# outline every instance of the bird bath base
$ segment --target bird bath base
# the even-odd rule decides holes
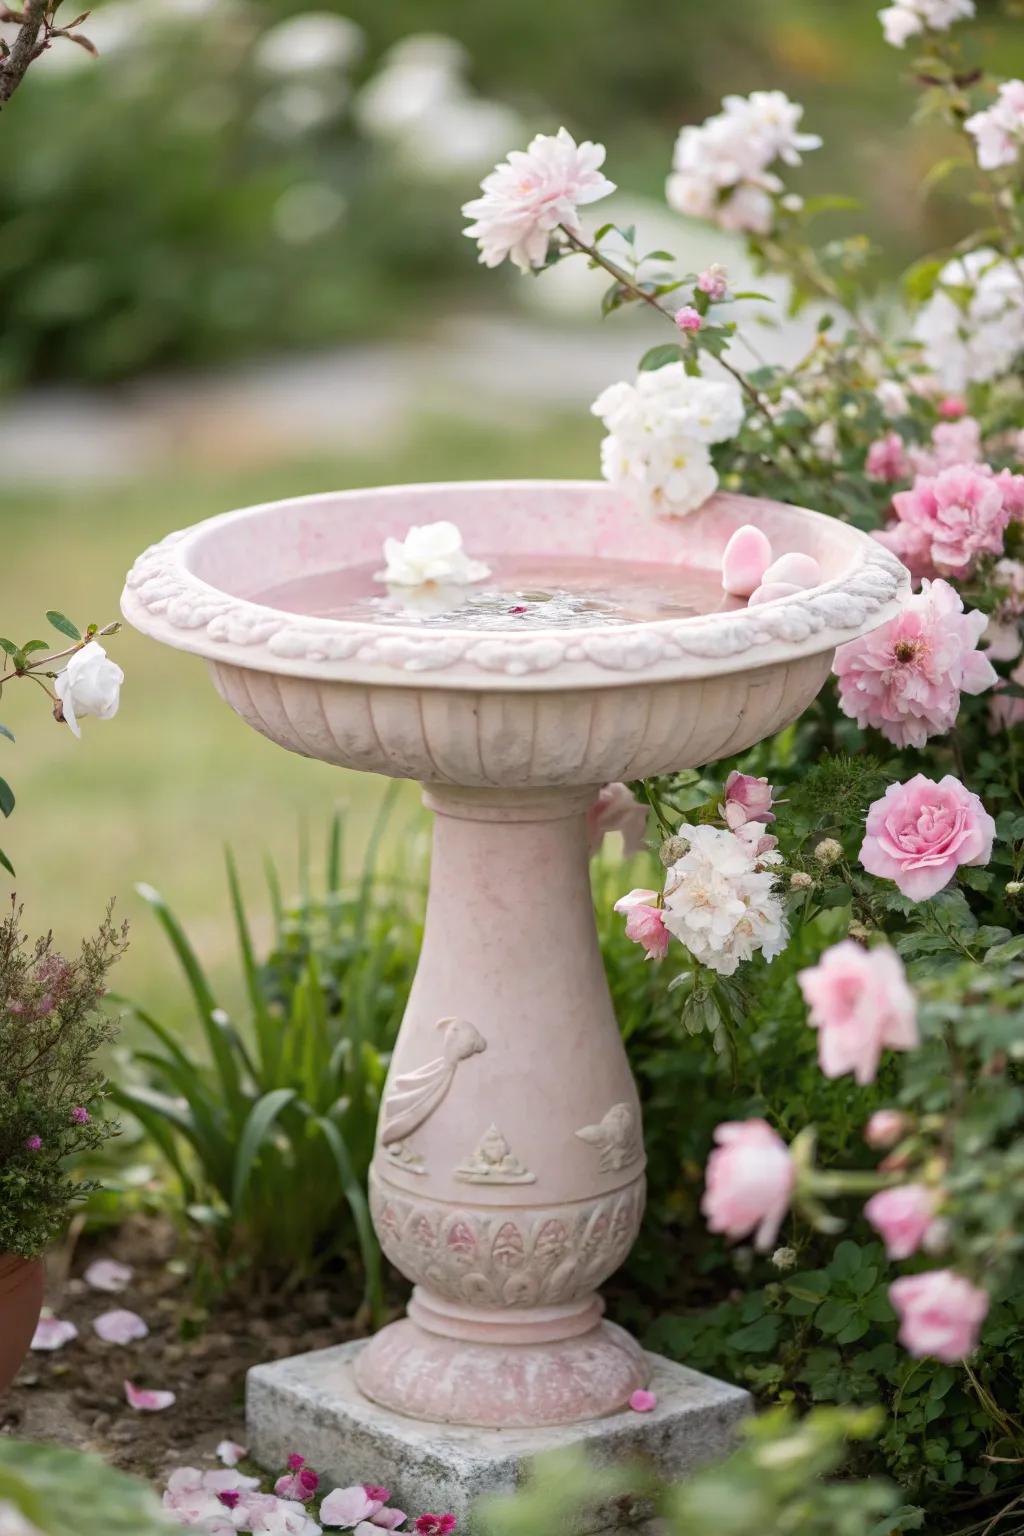
[[[251,1453],[259,1464],[276,1471],[298,1445],[331,1487],[376,1482],[392,1489],[392,1504],[415,1513],[428,1509],[455,1513],[460,1534],[474,1536],[473,1503],[483,1495],[514,1492],[534,1456],[571,1446],[582,1447],[596,1466],[613,1466],[636,1457],[665,1478],[677,1479],[730,1450],[737,1422],[751,1410],[747,1393],[656,1355],[645,1355],[644,1371],[657,1398],[657,1407],[645,1415],[628,1410],[580,1424],[538,1429],[483,1429],[415,1421],[368,1402],[355,1382],[367,1345],[350,1343],[252,1368],[247,1380],[247,1423]],[[591,1536],[643,1521],[651,1512],[644,1504],[619,1501],[585,1510],[564,1536]]]

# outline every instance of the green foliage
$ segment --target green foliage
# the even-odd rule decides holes
[[[26,1443],[0,1436],[0,1521],[5,1504],[12,1506],[30,1525],[30,1530],[19,1523],[15,1529],[31,1536],[127,1536],[161,1536],[168,1528],[165,1514],[150,1486],[110,1467],[100,1458],[52,1445]]]
[[[275,930],[272,951],[265,962],[258,961],[234,861],[228,855],[228,878],[249,1016],[236,1024],[220,1006],[182,927],[155,890],[139,888],[172,945],[206,1045],[205,1059],[192,1055],[160,1020],[134,1005],[132,1015],[156,1046],[133,1054],[138,1082],[117,1090],[118,1101],[138,1118],[176,1174],[186,1212],[213,1235],[221,1263],[230,1270],[259,1267],[298,1278],[330,1256],[356,1257],[363,1271],[365,1299],[376,1316],[382,1309],[380,1259],[364,1191],[387,1062],[416,956],[415,885],[400,889],[377,868],[377,851],[391,802],[384,802],[360,880],[353,890],[342,887],[341,824],[335,817],[330,835],[326,892],[315,900],[307,894],[293,911],[282,908],[276,871],[267,867]]]
[[[109,910],[96,935],[83,941],[78,958],[67,960],[53,949],[50,934],[30,944],[20,925],[21,910],[13,906],[0,926],[0,1252],[36,1257],[65,1225],[69,1206],[87,1196],[92,1186],[69,1173],[68,1158],[97,1150],[118,1129],[99,1114],[107,1086],[96,1057],[115,1032],[100,1010],[107,973],[126,947],[127,929],[114,926]]]

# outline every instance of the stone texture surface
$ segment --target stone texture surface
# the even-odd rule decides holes
[[[250,1448],[257,1462],[272,1470],[282,1466],[288,1454],[298,1448],[334,1487],[369,1481],[391,1487],[394,1503],[415,1514],[427,1510],[450,1510],[458,1516],[461,1536],[473,1536],[472,1505],[482,1494],[513,1491],[532,1457],[559,1448],[582,1445],[598,1465],[639,1456],[669,1477],[679,1477],[728,1450],[737,1423],[751,1408],[746,1392],[653,1354],[648,1356],[657,1407],[647,1415],[629,1411],[576,1425],[536,1430],[487,1430],[423,1422],[396,1415],[365,1400],[355,1385],[354,1362],[364,1344],[360,1341],[252,1368],[247,1380],[247,1423]],[[650,1511],[606,1508],[590,1513],[568,1536],[619,1530]]]

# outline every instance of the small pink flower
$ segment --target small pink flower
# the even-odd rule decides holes
[[[894,784],[868,810],[865,838],[858,857],[867,872],[895,882],[900,891],[914,902],[928,900],[950,883],[960,865],[985,865],[990,858],[996,825],[979,798],[950,774],[937,783],[919,774],[903,784]]]
[[[441,1514],[425,1513],[417,1517],[413,1527],[419,1536],[446,1536],[456,1527],[457,1521],[453,1514],[449,1513]]]
[[[226,1468],[235,1468],[248,1454],[248,1448],[226,1438],[218,1444],[215,1455]]]
[[[770,823],[776,819],[771,809],[773,802],[773,789],[765,777],[755,777],[733,770],[725,782],[724,803],[718,807],[730,830],[737,831],[749,822]]]
[[[728,290],[728,277],[725,268],[718,263],[714,263],[699,274],[696,287],[714,302],[720,301],[725,297]]]
[[[125,1289],[131,1282],[134,1272],[132,1268],[115,1260],[99,1260],[92,1263],[85,1271],[84,1278],[87,1285],[96,1290],[111,1293],[119,1292]]]
[[[590,851],[592,855],[598,851],[605,836],[614,831],[622,834],[624,856],[629,857],[643,849],[648,814],[647,807],[641,804],[625,784],[617,782],[604,785],[587,814],[587,828]]]
[[[30,1346],[34,1352],[48,1352],[57,1350],[78,1337],[78,1330],[74,1323],[51,1316],[44,1316],[39,1319]]]
[[[149,1330],[147,1324],[138,1314],[126,1309],[116,1309],[104,1313],[95,1319],[93,1326],[98,1337],[105,1342],[123,1346],[148,1336]]]
[[[173,1391],[141,1389],[129,1380],[124,1381],[124,1391],[127,1403],[136,1411],[149,1412],[164,1411],[176,1402],[176,1395]]]
[[[967,403],[961,396],[949,395],[942,398],[938,403],[937,409],[940,416],[947,420],[957,420],[965,415],[967,408]]]
[[[900,1341],[914,1357],[930,1356],[950,1365],[963,1361],[976,1347],[981,1327],[989,1309],[989,1299],[985,1292],[954,1271],[947,1269],[900,1277],[889,1287],[889,1298],[900,1319]]]
[[[878,1150],[891,1148],[906,1132],[909,1125],[908,1119],[902,1112],[892,1109],[881,1109],[872,1114],[864,1128],[864,1139],[869,1146]]]
[[[917,1252],[934,1222],[937,1202],[936,1192],[923,1185],[913,1183],[880,1191],[869,1199],[863,1209],[867,1219],[883,1239],[888,1257],[893,1260],[904,1260]]]
[[[670,936],[664,922],[664,912],[657,904],[659,895],[656,891],[644,889],[633,889],[614,904],[614,911],[626,915],[625,933],[632,942],[641,944],[649,959],[662,959],[668,951]]]
[[[697,309],[689,305],[684,305],[675,312],[674,319],[677,326],[683,333],[695,333],[703,327],[703,318]]]
[[[651,1412],[657,1405],[657,1397],[655,1393],[642,1389],[636,1389],[629,1399],[629,1405],[632,1410],[639,1413]]]
[[[815,967],[798,972],[798,981],[809,1009],[809,1024],[819,1031],[819,1061],[825,1077],[834,1078],[850,1072],[861,1086],[875,1080],[882,1049],[909,1050],[919,1043],[914,995],[907,982],[900,956],[887,946],[867,950],[848,938],[828,949]]]
[[[355,1526],[362,1521],[369,1521],[382,1507],[382,1500],[369,1497],[364,1487],[358,1485],[334,1490],[320,1504],[320,1519],[323,1524],[347,1528]]]
[[[25,1139],[24,1145],[26,1149],[31,1152],[37,1152],[41,1150],[43,1145],[42,1138],[37,1134],[32,1134]]]
[[[867,635],[838,647],[832,668],[839,681],[839,700],[842,711],[864,728],[871,725],[897,746],[923,747],[930,736],[945,734],[955,726],[962,692],[976,695],[999,681],[988,657],[977,648],[989,620],[976,609],[965,613],[959,593],[944,580],[926,581],[896,617]]]
[[[741,1122],[726,1122],[715,1128],[714,1139],[718,1144],[709,1157],[705,1178],[705,1191],[701,1206],[710,1230],[738,1239],[754,1234],[754,1246],[764,1251],[774,1242],[789,1205],[795,1180],[795,1171],[788,1148],[774,1130],[761,1118]]]
[[[944,470],[932,477],[918,477],[912,489],[895,495],[892,504],[899,520],[927,540],[927,553],[936,574],[969,575],[978,559],[983,554],[1001,555],[1010,513],[1003,487],[986,466],[962,464]]]
[[[901,437],[894,431],[873,442],[868,449],[865,465],[865,471],[869,479],[883,483],[892,483],[908,477],[910,469]]]
[[[91,1117],[87,1108],[83,1106],[76,1106],[71,1109],[70,1118],[75,1124],[82,1125],[89,1123]]]

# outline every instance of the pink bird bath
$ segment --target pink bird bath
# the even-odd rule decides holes
[[[351,768],[421,781],[436,821],[424,948],[387,1078],[369,1187],[374,1224],[386,1256],[415,1285],[406,1317],[382,1329],[357,1357],[356,1382],[369,1400],[410,1418],[484,1427],[564,1425],[615,1413],[647,1379],[647,1357],[622,1329],[603,1319],[599,1286],[627,1257],[643,1216],[645,1164],[639,1103],[613,1013],[596,939],[588,877],[586,813],[601,785],[708,763],[750,746],[797,718],[824,684],[836,646],[892,618],[909,590],[903,566],[865,534],[809,510],[721,494],[685,520],[652,520],[605,484],[554,481],[408,486],[324,495],[241,509],[171,535],[137,560],[121,604],[130,623],[160,641],[205,657],[220,695],[255,729],[293,752]],[[493,570],[463,606],[394,609],[375,580],[384,539],[444,518],[460,527],[467,551]],[[721,553],[732,531],[748,522],[765,530],[776,554],[803,552],[819,560],[822,584],[753,608],[721,593]]]

